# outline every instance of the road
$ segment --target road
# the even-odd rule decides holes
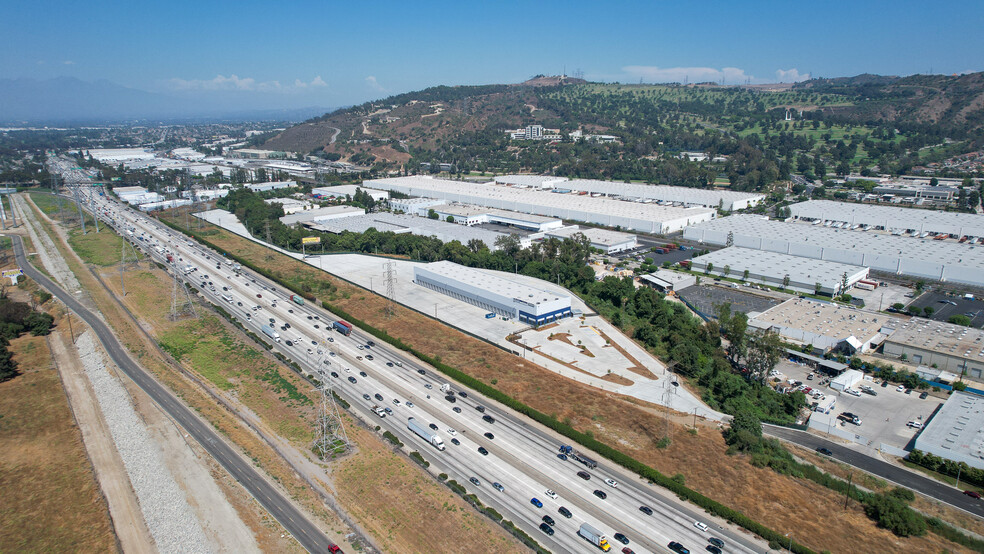
[[[831,450],[834,459],[846,463],[897,484],[901,485],[977,516],[984,517],[984,503],[963,494],[960,490],[860,452],[836,442],[828,440],[804,431],[769,425],[764,425],[763,430],[767,434],[812,450],[822,446]]]
[[[16,235],[8,235],[12,239],[16,260],[26,275],[60,300],[74,313],[90,326],[115,364],[151,397],[153,401],[186,431],[248,491],[308,552],[327,552],[332,543],[325,534],[272,485],[263,478],[251,464],[213,431],[210,424],[201,420],[169,391],[129,358],[125,350],[106,325],[92,312],[85,308],[75,299],[28,263],[25,255],[21,238]]]
[[[554,552],[585,551],[584,543],[575,533],[582,522],[590,523],[610,537],[623,532],[635,552],[665,552],[671,539],[701,549],[712,533],[728,542],[728,552],[766,552],[765,543],[714,524],[703,512],[605,461],[592,469],[557,456],[564,438],[454,383],[453,403],[439,390],[444,383],[452,384],[441,374],[385,344],[374,344],[372,337],[357,328],[349,336],[330,329],[335,317],[312,303],[293,301],[291,293],[175,232],[152,219],[98,196],[92,207],[123,236],[132,241],[148,255],[188,280],[206,299],[218,305],[278,351],[297,363],[305,375],[329,382],[338,395],[350,403],[352,411],[371,425],[380,425],[428,460],[433,468],[449,476]],[[447,449],[440,451],[408,430],[406,423],[411,416],[424,425],[434,424]],[[547,535],[538,528],[545,514],[553,517],[555,534]],[[280,340],[269,340],[260,327],[271,323]],[[388,408],[391,414],[381,419],[370,411],[376,405]],[[712,527],[707,533],[696,528],[693,522],[703,520]],[[561,505],[572,512],[570,519],[559,514]],[[652,516],[640,511],[641,506],[652,508]],[[607,478],[618,482],[616,488],[604,482]],[[590,477],[586,480],[576,474],[584,470]],[[594,491],[606,492],[607,498],[599,498]],[[537,498],[544,506],[535,506],[530,499]],[[497,481],[503,490],[490,486]],[[549,488],[557,497],[546,494]]]

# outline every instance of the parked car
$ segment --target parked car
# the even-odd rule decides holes
[[[925,399],[927,398],[929,394],[927,391],[923,391],[919,396],[920,399]]]
[[[906,425],[911,428],[918,429],[922,429],[923,425],[921,422],[912,420],[914,421],[908,421]]]

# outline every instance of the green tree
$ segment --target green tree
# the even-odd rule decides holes
[[[428,215],[426,216],[430,219],[434,220],[438,220],[439,218],[439,214],[432,208],[428,210]]]
[[[446,219],[446,222],[449,223],[455,223],[455,219],[452,215],[448,215]]]
[[[935,311],[933,307],[931,306],[925,306],[923,309],[924,315],[928,318],[932,316],[932,315]]]
[[[952,316],[948,318],[948,322],[952,324],[963,326],[970,327],[972,322],[971,318],[965,315],[961,314],[957,314]]]
[[[779,363],[783,350],[783,344],[780,336],[775,331],[756,332],[749,340],[748,352],[746,358],[750,376],[764,382],[771,370]]]
[[[29,329],[32,335],[37,336],[44,336],[49,334],[54,318],[49,314],[37,311],[33,311],[25,318],[24,322],[25,326]]]
[[[729,445],[729,450],[743,452],[747,452],[755,450],[760,444],[762,437],[762,428],[761,421],[750,408],[742,408],[735,412],[730,426],[724,433],[725,443]]]
[[[748,279],[750,273],[748,269],[745,269],[743,272],[742,280],[745,281]]]
[[[789,274],[785,274],[783,278],[782,285],[784,290],[788,289],[790,282],[790,276]]]

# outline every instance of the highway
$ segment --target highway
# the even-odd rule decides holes
[[[315,305],[292,302],[290,292],[235,264],[142,214],[100,196],[88,198],[99,216],[150,256],[183,277],[208,300],[221,306],[241,323],[299,365],[306,374],[331,383],[335,391],[352,405],[352,411],[371,425],[381,425],[430,462],[433,469],[446,473],[550,550],[557,552],[587,551],[590,546],[576,534],[581,522],[588,522],[608,536],[616,553],[625,547],[612,539],[617,532],[625,535],[633,552],[668,552],[667,543],[677,540],[692,550],[702,550],[711,536],[725,540],[727,552],[765,552],[765,544],[716,526],[701,511],[679,501],[666,491],[650,486],[606,461],[593,468],[557,457],[564,438],[448,380],[428,366],[385,344],[371,344],[372,338],[356,328],[348,337],[330,326],[337,318]],[[423,425],[434,424],[447,449],[441,452],[407,429],[406,421],[411,416]],[[553,518],[555,534],[547,535],[538,528],[544,515]],[[271,321],[281,341],[270,340],[260,328]],[[456,391],[453,404],[439,390],[446,382]],[[392,412],[382,419],[370,410],[376,404]],[[709,532],[696,528],[695,521],[709,523]],[[566,517],[559,512],[562,505],[573,515]],[[652,509],[651,515],[639,510],[642,505]],[[578,477],[578,471],[587,472],[588,480]],[[617,481],[616,488],[605,483],[606,479]],[[533,497],[542,502],[542,508],[532,504]],[[501,483],[502,490],[493,489],[492,483]],[[596,497],[595,490],[604,493],[608,498]],[[587,452],[600,463],[602,458]],[[482,419],[489,415],[495,423]],[[545,493],[550,488],[557,497]]]
[[[165,412],[190,435],[217,461],[309,552],[328,552],[333,543],[327,536],[272,485],[259,474],[252,464],[229,445],[216,433],[208,422],[203,421],[191,410],[131,359],[123,347],[109,329],[96,315],[85,308],[68,293],[30,265],[26,259],[21,238],[16,235],[8,235],[12,240],[16,260],[25,274],[61,301],[73,312],[90,326],[115,364],[131,379]]]

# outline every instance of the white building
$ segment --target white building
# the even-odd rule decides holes
[[[112,148],[108,149],[92,149],[88,150],[88,154],[94,159],[104,163],[111,164],[136,160],[150,160],[155,158],[154,152],[143,148]]]
[[[276,204],[280,204],[285,214],[288,215],[303,211],[312,210],[315,206],[310,202],[289,198],[273,198],[271,199],[265,199],[264,202],[271,205]]]
[[[412,215],[423,216],[427,216],[430,208],[444,204],[445,200],[419,197],[412,198],[390,199],[389,204],[390,208],[395,212],[401,212]]]
[[[514,318],[520,321],[536,326],[548,323],[571,315],[571,298],[504,278],[494,273],[466,267],[447,261],[415,266],[415,283],[502,316]]]
[[[932,366],[978,381],[984,381],[984,330],[927,319],[913,317],[904,323],[897,332],[892,334],[885,342],[883,355],[898,359],[905,356],[907,360],[913,363]]]
[[[296,181],[280,181],[276,182],[268,182],[245,185],[254,192],[262,192],[287,188],[296,187],[297,185]]]
[[[314,209],[297,211],[281,217],[280,221],[286,225],[290,226],[299,223],[323,223],[327,221],[342,218],[364,215],[366,210],[353,206],[329,206]]]
[[[749,326],[764,330],[771,329],[788,339],[804,345],[813,345],[815,351],[825,352],[835,349],[851,354],[858,352],[864,353],[877,347],[902,324],[899,318],[827,302],[800,297],[790,299],[761,313],[750,313]]]
[[[492,208],[454,203],[437,205],[427,209],[427,213],[420,215],[427,215],[432,208],[441,220],[446,220],[450,217],[455,223],[470,226],[489,223],[515,227],[536,232],[541,232],[563,227],[563,221],[559,219]]]
[[[191,205],[193,201],[186,199],[174,199],[172,200],[167,200],[144,203],[137,205],[138,209],[142,211],[147,212],[163,209],[170,209],[184,206]]]
[[[388,200],[389,193],[382,190],[378,190],[356,185],[339,185],[337,186],[313,188],[311,193],[313,197],[332,198],[341,198],[352,197],[354,198],[356,191],[360,189],[371,197],[376,202]]]
[[[966,392],[954,391],[939,410],[932,417],[916,437],[915,448],[921,451],[933,454],[940,457],[958,462],[962,462],[979,469],[984,469],[984,397]]]
[[[668,270],[660,269],[654,273],[641,276],[639,279],[660,291],[666,293],[678,291],[696,284],[696,277],[691,274]]]
[[[822,200],[812,200],[795,204],[789,205],[791,218],[811,222],[819,222],[824,225],[840,224],[840,228],[862,232],[867,229],[899,232],[904,236],[921,236],[925,233],[941,234],[945,233],[959,238],[963,236],[984,237],[984,215],[910,208],[841,202]]]
[[[612,254],[635,248],[637,244],[637,236],[631,234],[595,228],[580,228],[576,225],[545,231],[544,236],[563,240],[572,237],[577,234],[583,234],[590,243],[591,247],[601,250],[606,254]]]

